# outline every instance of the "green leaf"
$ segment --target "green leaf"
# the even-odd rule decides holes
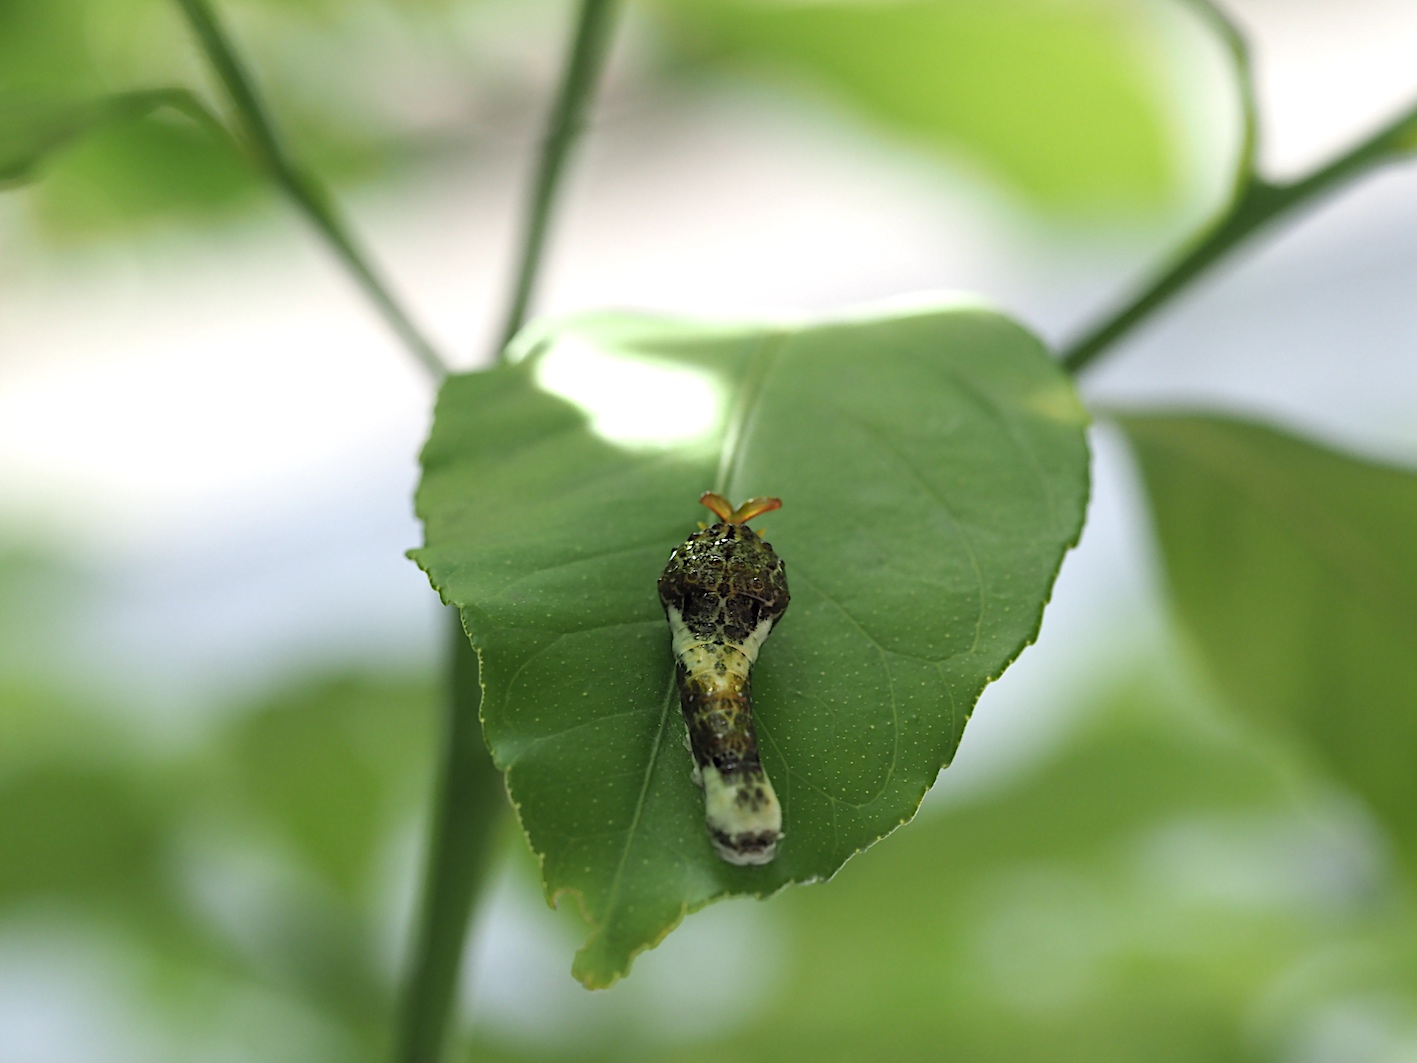
[[[633,316],[589,316],[523,334],[514,365],[448,380],[441,391],[417,499],[427,545],[412,554],[447,602],[459,607],[482,662],[484,732],[536,853],[549,898],[572,893],[593,928],[573,972],[591,987],[610,984],[688,912],[732,894],[768,895],[789,883],[820,880],[910,817],[955,747],[978,694],[1033,639],[1060,559],[1079,534],[1087,489],[1086,417],[1069,383],[1035,338],[997,313],[961,308],[798,327],[711,327]],[[785,837],[775,862],[763,868],[734,868],[715,857],[703,826],[703,799],[693,784],[656,580],[671,550],[707,515],[695,498],[709,487],[732,496],[779,495],[785,508],[757,522],[785,561],[794,602],[762,653],[753,680],[763,761],[783,803]]]
[[[182,89],[162,89],[117,93],[104,98],[65,103],[8,98],[0,98],[0,188],[33,180],[38,167],[49,157],[75,142],[100,130],[142,118],[164,108],[170,108],[194,120],[206,130],[224,137],[222,127],[190,92]]]
[[[1339,779],[1365,798],[1393,831],[1409,860],[1417,858],[1417,777],[1412,757],[1417,741],[1417,538],[1417,473],[1350,457],[1261,425],[1212,416],[1135,416],[1122,418],[1147,483],[1174,608],[1217,687],[1239,710],[1296,734]]]
[[[171,889],[163,874],[168,816],[143,776],[110,767],[54,763],[29,765],[0,777],[0,866],[0,907],[41,897],[142,899],[154,907],[158,898],[170,899]]]
[[[325,678],[280,691],[276,697],[240,720],[225,738],[221,749],[232,791],[244,813],[276,833],[296,855],[348,900],[366,895],[374,862],[394,825],[414,804],[410,781],[426,770],[435,697],[429,682],[394,676],[369,675]]]
[[[179,88],[122,93],[78,103],[0,101],[0,190],[45,178],[31,193],[31,206],[44,228],[55,233],[99,232],[139,220],[182,214],[196,215],[251,199],[261,183],[223,126],[192,94]]]
[[[1054,0],[895,0],[891,2],[806,3],[777,0],[662,0],[654,6],[681,48],[719,62],[773,70],[826,91],[884,127],[935,148],[967,153],[1043,208],[1067,211],[1150,211],[1174,201],[1184,177],[1159,69],[1160,49],[1134,3],[1059,4]]]

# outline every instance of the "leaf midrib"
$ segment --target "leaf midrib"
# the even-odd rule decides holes
[[[758,350],[751,357],[740,388],[739,398],[731,413],[726,427],[713,487],[715,492],[732,498],[732,482],[736,476],[743,451],[743,442],[750,434],[767,387],[767,380],[790,335],[786,329],[766,333]]]
[[[672,675],[662,701],[659,724],[643,777],[632,820],[625,833],[625,843],[612,880],[609,894],[599,930],[603,933],[615,913],[626,865],[642,819],[648,794],[667,727],[670,709],[676,692],[676,685]]]
[[[742,453],[742,443],[749,433],[765,390],[770,370],[785,342],[786,332],[774,332],[765,336],[759,349],[752,357],[740,389],[740,398],[725,427],[724,439],[715,476],[715,490],[721,493],[728,491]],[[650,787],[657,765],[676,692],[676,684],[672,674],[662,701],[659,725],[646,765],[632,820],[625,833],[625,840],[611,885],[600,928],[602,933],[615,914],[626,866],[642,820]]]

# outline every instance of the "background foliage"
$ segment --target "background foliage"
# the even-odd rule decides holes
[[[1412,549],[1417,527],[1412,472],[1239,417],[1130,411],[1119,418],[1137,461],[1180,638],[1137,653],[1120,618],[1109,644],[1086,651],[1094,679],[1037,695],[1061,722],[1033,756],[973,784],[944,782],[916,821],[823,886],[788,892],[766,907],[738,901],[695,916],[610,994],[568,998],[550,980],[588,930],[574,910],[545,911],[522,838],[508,829],[490,911],[478,924],[473,1000],[457,1051],[476,1059],[936,1059],[943,1043],[958,1060],[1397,1060],[1417,1042],[1417,955],[1412,918]],[[228,701],[212,722],[175,738],[124,705],[142,694],[93,678],[75,623],[100,578],[49,546],[16,548],[0,559],[0,1009],[22,1018],[49,967],[90,973],[81,1006],[122,1010],[141,1058],[370,1059],[382,1057],[397,993],[413,866],[434,765],[436,681],[420,667],[302,665]],[[628,77],[647,95],[706,85],[782,95],[993,189],[1035,221],[1171,225],[1195,192],[1157,22],[1138,3],[938,0],[884,4],[660,3],[631,9],[642,44]],[[190,103],[223,112],[173,6],[150,0],[0,2],[0,176],[16,186],[7,217],[35,246],[93,245],[183,223],[239,225],[270,192],[241,152]],[[269,0],[225,6],[299,158],[337,185],[392,188],[446,159],[490,154],[539,107],[549,72],[524,61],[517,35],[560,32],[562,6],[419,1],[347,4]],[[57,1058],[15,1018],[0,1043],[38,1061]],[[693,518],[646,516],[636,535]],[[516,484],[476,488],[490,506]],[[34,541],[32,530],[0,525],[12,541]]]

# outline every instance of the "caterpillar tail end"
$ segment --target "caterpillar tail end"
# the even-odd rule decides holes
[[[739,866],[762,866],[775,859],[777,844],[782,836],[782,816],[780,804],[770,781],[761,769],[726,776],[710,763],[700,767],[700,777],[704,790],[707,829],[717,854],[726,862]]]

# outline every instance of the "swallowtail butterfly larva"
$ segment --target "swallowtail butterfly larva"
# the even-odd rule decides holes
[[[699,500],[720,518],[719,522],[694,533],[672,553],[657,586],[670,627],[681,707],[695,764],[695,780],[704,790],[707,829],[719,857],[735,865],[763,865],[773,860],[782,831],[781,806],[761,763],[753,721],[749,674],[765,639],[787,608],[790,599],[783,563],[768,543],[745,525],[749,519],[782,506],[778,498],[753,498],[736,508],[720,495],[707,491]]]

